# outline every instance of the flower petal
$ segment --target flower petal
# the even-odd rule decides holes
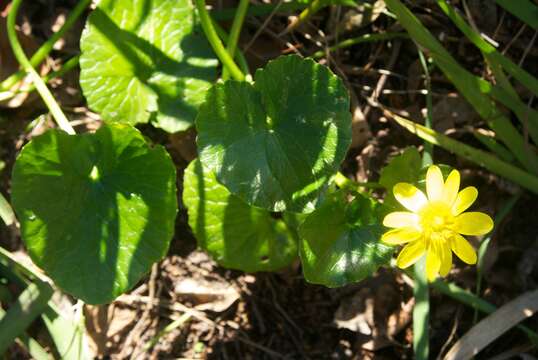
[[[476,188],[472,186],[469,186],[459,192],[454,203],[452,207],[452,212],[454,216],[458,215],[465,211],[465,210],[469,208],[476,199],[478,195],[478,192]]]
[[[427,254],[426,263],[426,274],[429,281],[434,281],[438,274],[441,267],[441,260],[439,254],[438,255],[436,251],[431,251],[434,249],[430,249]]]
[[[420,219],[418,215],[414,213],[410,212],[392,212],[385,216],[383,223],[384,226],[392,228],[409,227],[418,227]]]
[[[427,204],[427,199],[423,192],[414,186],[408,183],[397,183],[393,188],[393,192],[396,199],[400,203],[409,210],[413,212],[418,212],[423,206]]]
[[[452,170],[444,184],[443,193],[443,201],[446,202],[449,206],[453,205],[457,197],[460,184],[460,174],[458,170]]]
[[[451,248],[458,257],[464,262],[468,264],[476,264],[477,260],[477,255],[475,250],[463,236],[456,234],[452,239],[451,244]]]
[[[442,277],[444,277],[448,275],[452,266],[452,251],[448,244],[444,243],[439,246],[441,264],[439,272]]]
[[[483,235],[491,231],[494,225],[493,221],[489,215],[479,212],[467,212],[457,216],[455,219],[455,223],[454,230],[459,233],[465,235]]]
[[[415,228],[409,227],[401,228],[395,229],[388,231],[382,235],[381,240],[382,241],[388,244],[395,245],[403,244],[417,240],[422,234],[420,231]]]
[[[439,167],[435,165],[431,165],[428,169],[426,177],[426,188],[429,201],[433,201],[442,200],[444,185],[443,176],[441,171]]]
[[[425,250],[425,243],[419,240],[410,243],[405,246],[399,254],[396,261],[398,267],[404,269],[412,265],[424,254]]]

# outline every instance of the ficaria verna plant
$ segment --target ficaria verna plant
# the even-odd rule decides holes
[[[152,1],[102,0],[89,17],[81,41],[81,86],[91,108],[101,114],[105,124],[93,134],[75,134],[68,122],[59,121],[61,126],[29,141],[16,160],[12,181],[12,201],[21,226],[21,234],[31,257],[64,291],[91,304],[106,303],[132,288],[167,251],[174,232],[174,222],[178,210],[175,168],[164,147],[151,145],[134,125],[146,122],[172,133],[195,125],[199,157],[186,168],[181,205],[186,207],[189,224],[200,246],[223,266],[245,271],[274,271],[300,260],[306,281],[333,287],[360,281],[391,262],[395,244],[407,244],[398,257],[397,265],[404,268],[426,255],[428,278],[448,274],[452,263],[452,251],[466,263],[476,263],[476,255],[470,244],[461,235],[481,235],[489,232],[494,224],[485,213],[463,213],[475,199],[478,191],[471,186],[459,192],[460,173],[453,169],[445,183],[439,167],[429,167],[426,178],[426,196],[420,188],[422,168],[417,149],[411,147],[390,162],[377,185],[389,190],[384,202],[338,172],[351,142],[351,116],[348,92],[342,80],[323,65],[295,55],[278,57],[256,72],[250,82],[233,63],[216,34],[203,1],[171,0]],[[210,45],[235,79],[215,82],[215,64]],[[20,62],[32,67],[17,46],[16,36],[10,37]],[[43,83],[37,88],[49,104],[55,103]],[[13,24],[20,1],[15,1],[9,20]],[[65,117],[56,105],[53,114],[58,119]],[[394,198],[410,211],[399,212]]]

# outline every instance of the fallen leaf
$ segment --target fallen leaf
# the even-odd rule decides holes
[[[434,130],[443,133],[450,129],[452,129],[461,124],[473,124],[479,118],[477,113],[467,101],[458,95],[452,94],[445,96],[434,104],[432,109],[433,115],[433,126]]]
[[[227,282],[213,281],[203,279],[186,278],[179,280],[175,287],[175,294],[181,297],[186,298],[194,303],[194,308],[203,311],[208,310],[216,312],[222,312],[226,310],[236,302],[240,296],[239,292]]]
[[[461,360],[470,359],[480,352],[485,347],[504,333],[523,320],[533,315],[538,309],[538,289],[530,292],[525,293],[501,307],[493,313],[482,320],[472,328],[461,338],[455,343],[445,356],[443,360]]]
[[[341,302],[339,307],[335,313],[334,318],[334,322],[338,328],[343,328],[366,335],[371,335],[374,324],[374,301],[372,291],[368,288],[364,288],[351,297],[344,298]]]

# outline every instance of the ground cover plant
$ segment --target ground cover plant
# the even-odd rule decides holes
[[[0,215],[3,221],[0,254],[0,350],[7,358],[68,359],[105,358],[427,358],[461,359],[536,355],[538,299],[534,211],[538,183],[536,70],[533,44],[537,35],[536,4],[526,0],[515,4],[500,0],[485,5],[475,1],[303,1],[265,3],[241,0],[236,4],[208,4],[203,0],[114,0],[38,3],[14,0],[3,5],[0,92],[4,129],[4,196],[0,194]],[[38,14],[46,9],[54,15],[62,5],[66,11],[41,46],[31,47],[39,28],[49,30]],[[57,56],[59,61],[48,67],[44,60]]]

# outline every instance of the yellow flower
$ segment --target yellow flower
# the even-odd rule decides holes
[[[460,184],[460,174],[456,169],[450,173],[445,182],[439,167],[433,165],[428,168],[426,179],[427,196],[419,189],[408,183],[399,183],[394,186],[393,191],[395,198],[410,211],[394,212],[390,213],[383,219],[383,225],[393,229],[383,234],[382,241],[393,245],[406,244],[396,259],[399,268],[406,268],[412,265],[426,253],[426,275],[431,282],[439,274],[446,277],[452,265],[452,251],[463,261],[468,264],[476,264],[477,256],[474,249],[462,235],[482,235],[491,231],[493,227],[493,221],[488,215],[478,212],[464,212],[477,198],[478,192],[475,187],[470,186],[458,192]]]

